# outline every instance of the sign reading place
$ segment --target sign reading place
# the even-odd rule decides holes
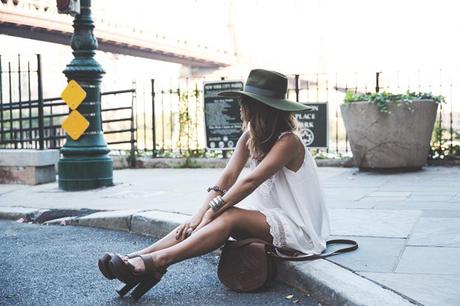
[[[328,125],[327,104],[325,101],[320,103],[301,103],[309,107],[309,109],[304,111],[296,112],[296,116],[298,123],[298,130],[303,142],[306,147],[313,148],[328,148]]]
[[[238,140],[242,133],[241,129],[242,125],[239,104],[236,98],[223,97],[216,95],[220,92],[230,90],[243,90],[243,82],[239,81],[220,81],[218,82],[208,82],[204,83],[204,106],[205,118],[206,140],[206,147],[210,149],[227,150],[234,149]]]

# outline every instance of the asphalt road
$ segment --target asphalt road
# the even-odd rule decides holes
[[[48,226],[32,224],[25,224],[0,220],[0,305],[122,305],[126,304],[147,305],[321,305],[306,294],[276,282],[260,293],[236,293],[225,288],[218,280],[216,271],[217,259],[211,254],[187,260],[170,267],[159,284],[153,288],[136,303],[128,297],[120,299],[115,291],[122,284],[116,280],[109,281],[102,276],[97,267],[97,260],[104,251],[114,251],[120,253],[128,253],[155,242],[154,238],[100,229],[66,226]],[[295,295],[290,299],[286,299],[290,295]]]

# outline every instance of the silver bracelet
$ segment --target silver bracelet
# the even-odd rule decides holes
[[[209,206],[215,211],[219,210],[225,203],[225,202],[222,197],[220,195],[216,197],[209,202]]]

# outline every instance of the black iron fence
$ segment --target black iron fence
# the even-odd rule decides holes
[[[367,73],[333,74],[320,73],[289,75],[288,99],[303,102],[328,102],[328,124],[329,138],[328,149],[313,149],[314,153],[320,156],[329,157],[351,156],[348,140],[339,107],[348,91],[359,93],[381,91],[403,93],[407,91],[428,92],[445,97],[445,102],[440,105],[432,139],[432,158],[442,158],[449,154],[460,154],[460,103],[454,102],[460,95],[460,71],[418,71],[371,72]],[[229,79],[234,80],[238,78],[219,78],[215,79],[195,78],[159,82],[155,80],[150,80],[149,87],[145,83],[136,107],[135,117],[139,135],[138,142],[139,150],[157,156],[209,155],[213,153],[205,150],[205,133],[203,107],[203,82],[208,81],[213,81],[221,79]]]
[[[152,79],[147,82],[135,84],[130,89],[106,92],[102,93],[102,115],[105,138],[113,154],[117,152],[130,155],[133,161],[137,153],[155,157],[202,156],[223,156],[222,152],[217,150],[210,151],[205,148],[205,134],[203,104],[203,82],[223,79],[242,80],[244,78],[190,78],[171,80]],[[288,99],[304,102],[328,102],[329,138],[328,149],[315,149],[311,151],[319,157],[332,157],[351,156],[346,133],[339,108],[347,91],[359,92],[382,91],[401,93],[407,91],[424,91],[445,96],[447,102],[440,105],[432,142],[431,158],[441,158],[449,154],[460,155],[460,104],[454,101],[460,97],[460,70],[452,71],[416,71],[379,72],[340,74],[329,74],[321,73],[289,75]],[[61,127],[61,123],[68,114],[68,108],[60,98],[44,98],[41,73],[41,63],[40,54],[26,59],[19,55],[13,59],[0,56],[0,148],[32,149],[59,148],[63,146],[66,137]]]
[[[61,126],[62,122],[69,113],[69,108],[59,97],[51,98],[43,98],[41,59],[40,55],[25,60],[19,55],[14,59],[10,59],[6,62],[7,70],[1,69],[5,64],[0,55],[0,148],[7,149],[59,149],[64,145],[66,136]],[[134,107],[136,96],[136,91],[134,87],[129,89],[105,92],[101,93],[102,106],[102,121],[105,138],[110,149],[114,151],[127,151],[133,158],[136,150],[136,128],[134,122]],[[12,68],[15,63],[17,65],[15,69]]]

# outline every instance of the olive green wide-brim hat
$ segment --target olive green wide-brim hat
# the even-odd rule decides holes
[[[273,108],[284,111],[298,111],[307,110],[308,106],[302,104],[297,102],[290,101],[286,99],[288,80],[286,76],[277,72],[260,69],[253,69],[250,73],[243,90],[237,91],[224,91],[217,94],[220,96],[240,98],[244,96],[251,98],[267,105]]]

